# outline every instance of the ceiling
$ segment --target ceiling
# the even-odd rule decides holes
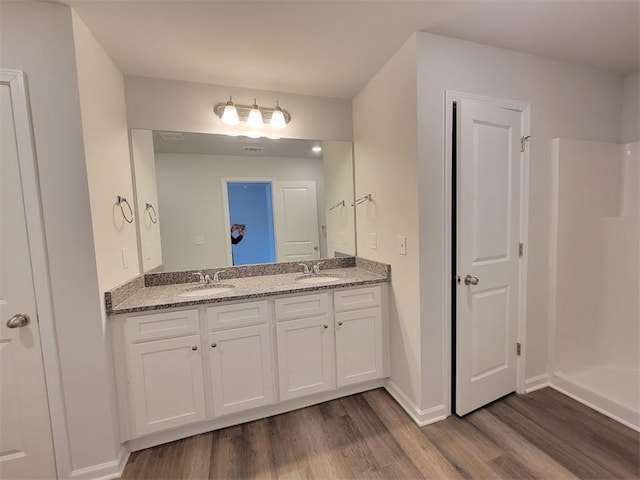
[[[345,1],[304,0],[247,2],[242,0],[228,1],[62,0],[75,9],[124,74],[349,99],[354,97],[366,83],[416,30],[434,33],[529,53],[620,74],[638,71],[640,54],[640,0],[565,0],[385,1],[367,0]]]
[[[287,139],[283,138],[276,140],[265,138],[252,139],[245,136],[236,136],[209,134],[153,131],[154,152],[166,153],[247,156],[284,158],[282,157],[322,159],[322,152],[314,153],[311,147],[323,145],[321,141],[297,139]]]

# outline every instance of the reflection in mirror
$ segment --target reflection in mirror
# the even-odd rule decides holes
[[[289,139],[255,139],[222,135],[153,131],[133,129],[131,135],[133,168],[141,269],[145,272],[201,269],[237,265],[311,260],[342,255],[355,255],[354,188],[352,146],[351,142]]]

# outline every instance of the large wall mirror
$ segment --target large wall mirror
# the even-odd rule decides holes
[[[353,147],[351,142],[237,137],[224,135],[142,130],[134,129],[131,133],[133,171],[141,268],[143,272],[191,270],[238,265],[310,260],[356,253],[354,206]]]

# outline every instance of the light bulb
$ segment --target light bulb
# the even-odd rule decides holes
[[[221,119],[225,124],[232,125],[239,125],[239,119],[236,107],[234,105],[230,96],[230,100],[227,103],[224,109]]]
[[[255,99],[248,116],[247,123],[249,127],[254,128],[260,128],[263,126],[263,122],[262,115],[258,107]]]
[[[318,146],[314,146],[313,148],[312,146],[312,150],[314,153],[318,153],[322,151],[322,147]]]
[[[286,123],[284,115],[281,108],[279,106],[278,102],[276,102],[276,106],[272,114],[270,124],[272,128],[277,129],[282,129],[286,127]]]

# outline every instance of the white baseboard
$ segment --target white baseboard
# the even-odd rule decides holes
[[[385,388],[390,394],[409,415],[418,426],[424,426],[447,419],[446,410],[444,404],[424,410],[417,407],[401,389],[391,380],[385,380]]]
[[[640,432],[640,413],[622,405],[589,389],[570,380],[560,372],[555,372],[551,378],[550,386],[561,393],[636,431]]]
[[[529,393],[546,387],[550,386],[550,379],[548,374],[544,373],[533,377],[527,378],[525,381],[525,393]]]
[[[121,477],[130,455],[130,450],[123,445],[120,450],[116,459],[112,461],[72,471],[70,478],[73,480],[111,480]]]

